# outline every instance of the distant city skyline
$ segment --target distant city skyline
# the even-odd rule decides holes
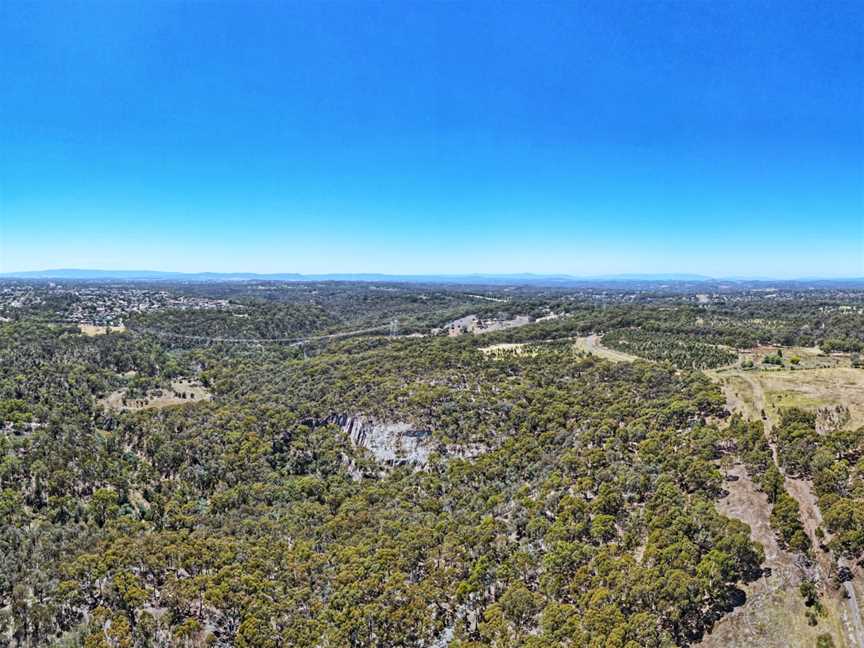
[[[857,2],[687,2],[473,3],[79,2],[35,3],[6,1],[0,9],[0,267],[0,273],[65,268],[194,272],[449,274],[539,273],[577,275],[689,273],[718,277],[864,277],[864,4]]]

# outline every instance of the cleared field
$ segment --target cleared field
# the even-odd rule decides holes
[[[526,343],[501,343],[478,349],[480,352],[486,355],[491,355],[510,352],[520,355],[526,352],[525,351]]]
[[[185,380],[173,381],[170,389],[149,393],[146,398],[127,398],[125,389],[113,392],[98,402],[109,409],[124,410],[156,409],[198,401],[210,400],[211,394],[204,386],[196,382]]]
[[[786,347],[764,346],[739,352],[739,363],[749,360],[757,367],[763,367],[762,362],[764,358],[770,355],[777,355],[780,351],[783,361],[783,367],[787,369],[794,367],[798,369],[818,369],[844,367],[850,366],[850,358],[848,354],[825,355],[818,347],[806,347],[798,346]],[[776,370],[780,370],[779,366]]]
[[[854,429],[864,424],[864,370],[845,367],[794,371],[762,372],[752,374],[753,378],[759,381],[765,394],[766,405],[775,413],[780,408],[793,406],[812,411],[825,406],[844,406],[849,409],[850,417],[846,427]]]
[[[760,411],[763,406],[762,402],[757,402],[757,395],[750,380],[741,375],[724,373],[722,378],[717,378],[721,383],[730,410],[741,414],[748,418],[757,419],[761,417]],[[709,373],[709,375],[717,376],[717,373]]]
[[[123,332],[127,329],[123,325],[115,326],[105,326],[86,324],[78,324],[81,334],[90,337],[99,335],[103,335],[109,332]]]
[[[823,368],[786,370],[750,370],[728,369],[705,372],[723,385],[731,408],[748,416],[759,418],[764,408],[766,414],[776,418],[780,408],[797,407],[810,411],[829,406],[843,406],[849,408],[850,418],[845,427],[856,429],[864,424],[864,369],[836,366]],[[836,363],[836,358],[827,359]]]

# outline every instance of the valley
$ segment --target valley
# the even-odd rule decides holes
[[[11,646],[381,646],[528,647],[857,646],[861,641],[864,474],[860,357],[864,292],[789,290],[767,300],[746,287],[726,293],[595,288],[293,283],[112,286],[95,303],[112,303],[111,324],[77,322],[99,288],[30,284],[7,287],[0,325],[0,513],[0,633]],[[139,309],[111,299],[160,294],[161,305]]]

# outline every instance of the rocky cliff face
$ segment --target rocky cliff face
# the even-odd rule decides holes
[[[382,422],[361,415],[335,414],[322,419],[306,420],[305,424],[317,427],[330,424],[340,427],[355,445],[367,449],[380,463],[391,466],[408,464],[422,466],[427,465],[431,453],[438,448],[432,439],[430,430],[422,429],[405,422]]]
[[[394,423],[380,422],[360,416],[356,417],[343,415],[337,423],[355,444],[370,451],[377,460],[388,465],[398,465],[409,464],[425,466],[435,445],[431,437],[431,430],[417,429],[409,423],[401,422]]]
[[[303,422],[314,427],[331,424],[340,427],[355,445],[366,449],[375,457],[378,462],[387,466],[412,465],[423,468],[428,464],[431,453],[436,452],[453,457],[470,458],[486,452],[485,446],[474,444],[470,446],[444,445],[433,439],[431,430],[422,428],[407,422],[384,422],[362,415],[334,414],[322,419],[311,419]]]

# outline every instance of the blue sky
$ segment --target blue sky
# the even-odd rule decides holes
[[[26,2],[4,0],[0,10],[0,271],[71,267],[196,271],[452,273],[469,272],[695,272],[716,275],[803,276],[864,276],[864,3],[858,2],[420,2]]]

